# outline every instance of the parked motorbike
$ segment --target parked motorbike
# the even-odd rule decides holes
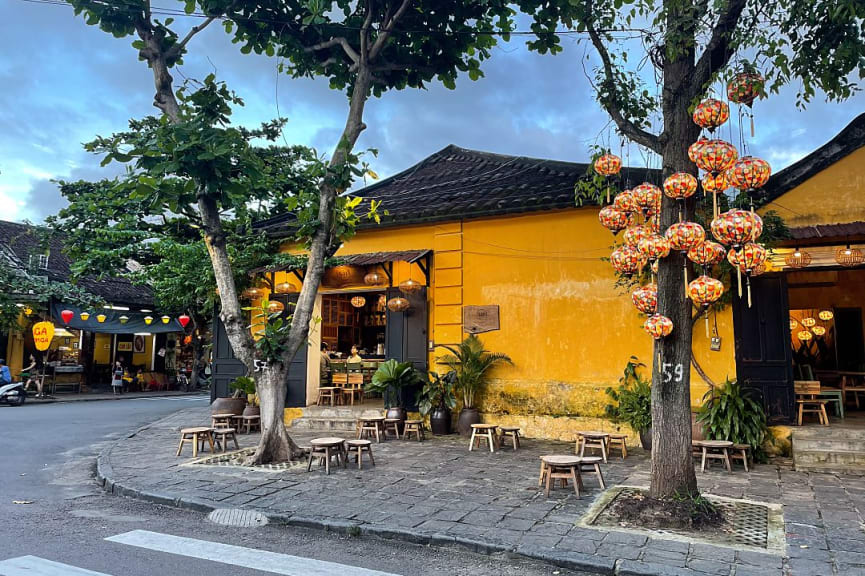
[[[26,396],[23,382],[19,382],[15,383],[11,383],[0,387],[0,402],[4,402],[10,405],[19,406],[25,402]]]

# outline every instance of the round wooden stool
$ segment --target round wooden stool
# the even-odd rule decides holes
[[[405,426],[402,437],[405,440],[409,439],[410,434],[415,434],[418,442],[425,440],[424,429],[424,425],[422,420],[405,420]]]
[[[709,460],[710,466],[713,459],[722,460],[728,473],[732,473],[732,469],[729,450],[733,447],[733,442],[728,441],[708,440],[696,441],[695,445],[701,449],[701,472],[705,472],[707,460]]]
[[[181,437],[176,454],[176,456],[180,456],[185,443],[192,443],[193,458],[197,457],[199,449],[199,442],[203,445],[205,441],[209,442],[211,454],[214,452],[214,443],[211,427],[193,427],[181,429]]]
[[[541,478],[541,483],[545,482],[545,495],[549,497],[551,482],[555,486],[555,480],[560,480],[560,484],[562,488],[567,487],[568,480],[572,480],[576,497],[580,499],[580,490],[582,487],[582,482],[580,474],[580,466],[581,458],[576,456],[564,455],[549,455],[540,457],[542,463]]]
[[[627,458],[627,449],[626,445],[627,435],[619,433],[611,433],[609,436],[608,444],[607,448],[609,453],[614,449],[620,450],[623,460]]]
[[[230,413],[220,413],[216,414],[211,414],[211,427],[216,428],[227,428],[231,426],[231,422],[235,415]]]
[[[370,461],[373,466],[375,466],[374,458],[372,453],[371,446],[372,442],[370,440],[358,439],[352,439],[345,442],[348,455],[351,455],[354,451],[358,465],[358,469],[362,469],[362,457],[363,453],[367,453]]]
[[[325,466],[326,474],[329,475],[331,458],[336,457],[338,467],[340,463],[340,459],[342,459],[344,467],[347,467],[347,460],[345,457],[345,440],[337,437],[326,437],[310,440],[311,449],[308,464],[308,471],[311,470],[312,463],[314,458],[319,458],[320,464],[323,462]]]
[[[220,448],[223,453],[227,451],[227,445],[229,440],[233,441],[236,449],[240,449],[236,437],[236,430],[233,428],[214,428],[212,432],[214,437],[215,442]]]
[[[601,457],[594,456],[580,457],[579,469],[581,474],[586,472],[595,474],[598,480],[599,485],[602,490],[606,488],[600,466],[602,459]]]
[[[585,432],[578,432],[576,451],[579,457],[583,457],[586,449],[599,449],[601,453],[604,462],[607,463],[607,447],[610,437],[610,433],[587,431]]]
[[[383,422],[383,438],[387,439],[389,433],[392,433],[398,440],[400,437],[399,425],[401,421],[400,419],[390,418],[385,418]]]
[[[472,432],[469,445],[469,451],[472,451],[473,447],[480,447],[481,440],[486,440],[488,443],[490,452],[495,452],[495,447],[496,441],[495,439],[497,426],[492,424],[471,424]]]
[[[514,452],[520,448],[520,428],[512,426],[499,426],[498,445],[499,449],[501,449],[506,437],[510,437]]]
[[[370,438],[375,437],[377,443],[380,443],[383,435],[384,417],[366,417],[357,419],[357,439]]]

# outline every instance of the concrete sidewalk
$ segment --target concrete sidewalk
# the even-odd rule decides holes
[[[786,556],[685,542],[674,537],[656,538],[630,532],[583,528],[576,525],[601,492],[592,477],[587,477],[588,494],[577,500],[571,490],[555,489],[548,500],[537,487],[539,454],[572,453],[574,445],[527,439],[519,452],[467,451],[467,440],[456,436],[431,438],[425,442],[391,441],[373,445],[377,467],[339,469],[327,477],[322,470],[269,472],[226,466],[190,466],[189,452],[175,459],[179,428],[209,423],[208,410],[196,408],[179,412],[111,445],[98,459],[98,475],[107,491],[201,511],[235,507],[259,510],[274,519],[289,524],[445,546],[460,546],[483,553],[506,552],[596,574],[702,576],[707,574],[731,576],[809,576],[865,574],[865,534],[860,513],[865,507],[865,478],[801,473],[769,465],[758,466],[751,473],[714,471],[698,475],[703,493],[783,504],[788,545]],[[649,464],[645,453],[622,460],[615,458],[603,467],[607,484],[647,485]],[[238,436],[242,447],[256,445],[257,435]],[[301,445],[318,433],[295,436]]]

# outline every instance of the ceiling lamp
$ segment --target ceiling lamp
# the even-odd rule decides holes
[[[373,286],[378,286],[384,284],[384,277],[377,272],[370,272],[364,276],[363,280],[366,285]]]
[[[362,296],[354,296],[350,301],[351,305],[356,308],[360,308],[364,307],[366,303],[366,299]]]
[[[833,319],[834,317],[834,312],[830,310],[823,310],[819,312],[818,316],[820,320],[825,321],[829,321]]]
[[[725,123],[729,119],[730,113],[729,106],[723,101],[712,98],[708,98],[697,105],[693,114],[693,121],[702,128],[707,129],[712,133],[718,127]]]
[[[838,264],[847,267],[854,267],[862,264],[865,260],[862,251],[856,248],[852,248],[849,244],[843,249],[838,249],[835,254],[835,259]]]
[[[270,300],[267,307],[269,313],[274,314],[283,312],[285,309],[285,305],[281,302],[277,300]]]
[[[816,325],[816,321],[814,318],[810,317],[806,317],[801,320],[801,323],[804,327],[809,328],[813,327]]]
[[[276,284],[273,291],[277,294],[288,294],[295,293],[298,291],[297,287],[293,284],[287,281]]]
[[[815,336],[820,337],[824,336],[826,332],[826,328],[822,326],[814,326],[811,331]]]
[[[807,252],[801,250],[797,247],[794,251],[785,257],[785,261],[788,266],[795,269],[803,268],[809,266],[812,260],[811,255]]]
[[[421,291],[423,287],[421,283],[410,278],[399,284],[399,290],[405,294],[415,294]]]
[[[791,318],[789,324],[791,332],[796,329],[797,325],[798,327],[798,322],[794,319]]]
[[[813,335],[810,331],[806,330],[802,330],[804,331],[800,331],[797,335],[800,341],[806,342],[810,341],[813,337]]]
[[[387,302],[387,306],[390,311],[395,312],[403,312],[407,310],[410,306],[409,302],[406,298],[400,297],[396,297],[391,299]]]
[[[250,287],[243,290],[242,295],[243,299],[252,300],[259,298],[263,295],[263,291],[256,287]]]

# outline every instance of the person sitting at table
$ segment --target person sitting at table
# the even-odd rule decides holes
[[[363,359],[358,352],[358,348],[355,344],[351,348],[350,354],[346,361],[349,364],[361,364]]]
[[[322,342],[321,345],[320,370],[320,378],[322,385],[329,386],[331,381],[331,375],[330,366],[331,360],[329,352],[329,346],[327,342]]]

